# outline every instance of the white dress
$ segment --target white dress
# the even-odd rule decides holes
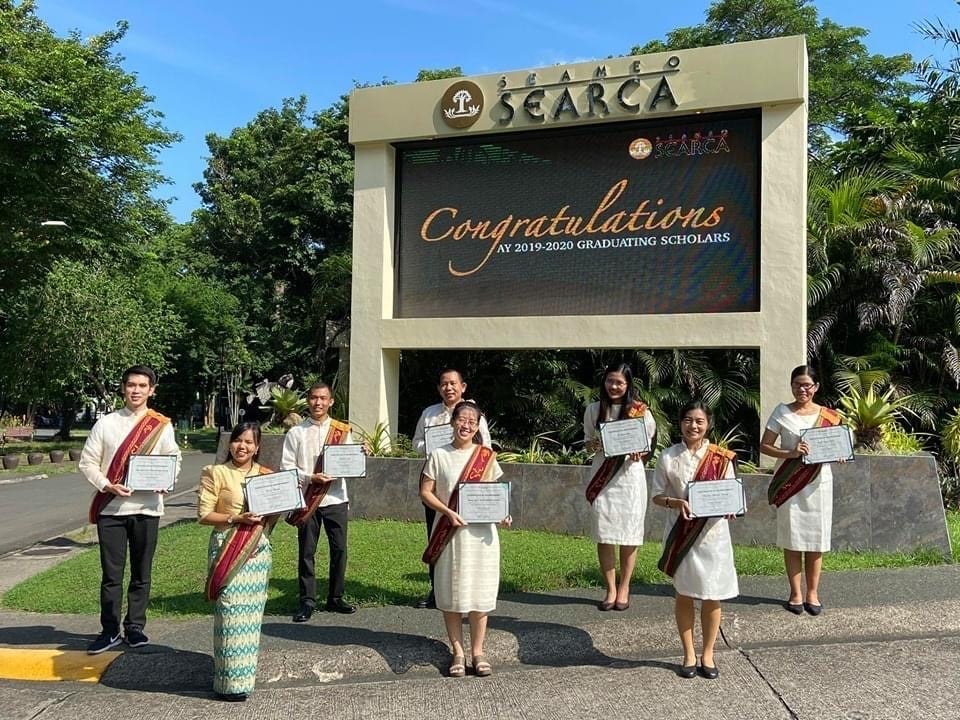
[[[463,613],[472,612],[492,612],[496,607],[499,584],[500,562],[499,542],[496,524],[473,524],[456,529],[435,565],[434,589],[437,607],[442,611]],[[435,482],[435,494],[440,501],[446,504],[458,482],[463,469],[473,452],[474,446],[460,450],[448,445],[437,449],[428,458],[423,474]],[[491,474],[495,480],[504,474],[495,459]],[[438,512],[435,523],[444,516]]]
[[[607,484],[591,505],[591,536],[594,543],[633,546],[642,545],[644,538],[644,524],[647,502],[647,486],[643,462],[627,458],[621,468]],[[584,416],[584,434],[586,443],[599,437],[596,425],[601,403],[594,402],[587,407]],[[648,409],[643,418],[648,437],[652,440],[657,425]],[[591,479],[605,459],[602,450],[595,454],[591,467]],[[610,406],[606,421],[619,419],[620,404]]]
[[[739,593],[738,583],[728,522],[725,518],[710,518],[696,541],[678,567],[673,578],[673,583],[677,593],[688,597],[705,600],[722,600],[736,597]],[[655,470],[652,486],[652,494],[687,499],[688,491],[687,486],[693,480],[696,470],[707,451],[709,443],[705,441],[697,452],[690,452],[683,443],[675,444],[662,452]],[[664,543],[680,511],[670,510],[670,515],[664,531]],[[735,468],[732,462],[727,465],[725,477],[735,477]]]
[[[831,464],[822,464],[819,476],[777,509],[777,545],[782,548],[796,551],[823,552],[830,551],[833,502],[833,485]],[[820,414],[798,415],[785,404],[780,404],[774,410],[765,427],[780,437],[779,445],[782,450],[793,450],[799,444],[801,431],[813,427]],[[784,458],[777,461],[777,469],[783,464]]]

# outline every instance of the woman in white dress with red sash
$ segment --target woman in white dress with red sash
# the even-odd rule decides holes
[[[660,455],[652,482],[653,504],[673,511],[664,532],[664,552],[659,564],[660,569],[672,577],[675,590],[675,616],[684,656],[679,675],[690,679],[698,673],[709,679],[716,679],[720,673],[713,655],[721,620],[721,600],[735,597],[740,593],[727,517],[689,518],[689,484],[694,481],[706,481],[736,477],[734,453],[709,443],[706,436],[714,424],[711,408],[699,401],[692,401],[682,409],[679,417],[682,442],[665,449]],[[695,600],[701,600],[701,624],[703,644],[699,668],[694,646]]]
[[[768,421],[760,443],[760,452],[778,459],[769,495],[771,503],[777,505],[777,545],[783,549],[790,594],[785,607],[794,614],[802,614],[804,610],[815,616],[822,612],[819,591],[823,553],[831,549],[833,494],[832,470],[829,463],[802,466],[802,457],[810,451],[809,445],[800,439],[802,432],[813,427],[839,424],[838,413],[813,402],[819,386],[816,370],[804,364],[791,372],[791,387],[795,402],[776,406]],[[801,483],[794,483],[793,479],[805,473],[809,474]],[[806,579],[806,595],[803,594],[802,578]],[[779,447],[775,444],[779,436]]]
[[[452,653],[449,676],[462,677],[466,671],[462,616],[467,615],[470,627],[472,664],[477,676],[490,676],[492,668],[484,653],[488,613],[495,610],[499,586],[500,556],[496,523],[466,524],[458,513],[459,482],[492,482],[504,475],[492,450],[479,444],[480,409],[473,402],[461,402],[453,409],[451,421],[455,434],[451,444],[438,448],[429,456],[421,477],[420,499],[437,513],[424,561],[435,566],[434,584],[437,609],[442,611]],[[510,526],[509,516],[500,524]]]
[[[591,479],[586,494],[591,506],[591,537],[597,545],[598,559],[606,588],[605,597],[597,606],[602,611],[627,610],[630,599],[630,584],[635,564],[637,547],[643,543],[647,496],[647,486],[644,467],[645,454],[633,453],[625,457],[609,458],[604,457],[599,427],[604,422],[632,418],[642,418],[651,447],[655,447],[656,424],[647,406],[638,400],[633,385],[632,371],[628,363],[606,367],[600,389],[600,401],[590,404],[585,411],[583,425],[586,449],[595,453],[590,472]],[[616,575],[617,546],[619,546],[620,578]]]

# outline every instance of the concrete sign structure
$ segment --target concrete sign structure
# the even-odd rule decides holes
[[[807,62],[804,38],[793,37],[497,74],[354,90],[350,100],[350,141],[355,147],[355,173],[350,418],[366,429],[384,421],[397,432],[399,356],[402,349],[681,348],[739,348],[760,350],[761,418],[788,394],[789,371],[806,359],[806,237]]]

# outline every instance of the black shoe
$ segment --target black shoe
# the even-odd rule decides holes
[[[314,611],[314,606],[309,604],[301,604],[297,611],[292,618],[294,623],[301,623],[309,621]]]
[[[719,676],[719,670],[717,666],[712,667],[704,665],[700,665],[699,669],[702,676],[707,679],[717,679]]]
[[[216,699],[226,702],[242,702],[246,701],[248,697],[247,693],[237,693],[227,694],[216,692],[214,692]]]
[[[796,615],[802,615],[804,608],[804,604],[800,603],[792,603],[786,602],[785,606],[788,611]]]
[[[414,606],[418,609],[436,609],[436,603],[434,595],[432,591],[430,594],[423,598],[417,601]]]
[[[689,666],[680,666],[678,673],[679,677],[687,679],[694,678],[697,673],[697,666],[698,665],[694,664]]]
[[[813,604],[806,602],[803,604],[803,608],[812,616],[817,616],[821,614],[823,608],[821,604]]]
[[[118,632],[115,636],[108,633],[101,633],[88,647],[86,652],[90,655],[96,655],[119,645],[123,640],[122,635]]]
[[[139,628],[132,628],[127,630],[125,640],[127,644],[130,648],[136,648],[149,644],[149,639]]]
[[[335,598],[327,601],[325,608],[326,612],[332,612],[344,614],[351,614],[356,612],[356,607],[346,602],[341,598]]]

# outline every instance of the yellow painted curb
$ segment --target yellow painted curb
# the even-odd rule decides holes
[[[0,678],[14,680],[43,681],[68,681],[97,682],[109,666],[123,652],[111,651],[92,656],[83,651],[75,650],[0,648]]]

